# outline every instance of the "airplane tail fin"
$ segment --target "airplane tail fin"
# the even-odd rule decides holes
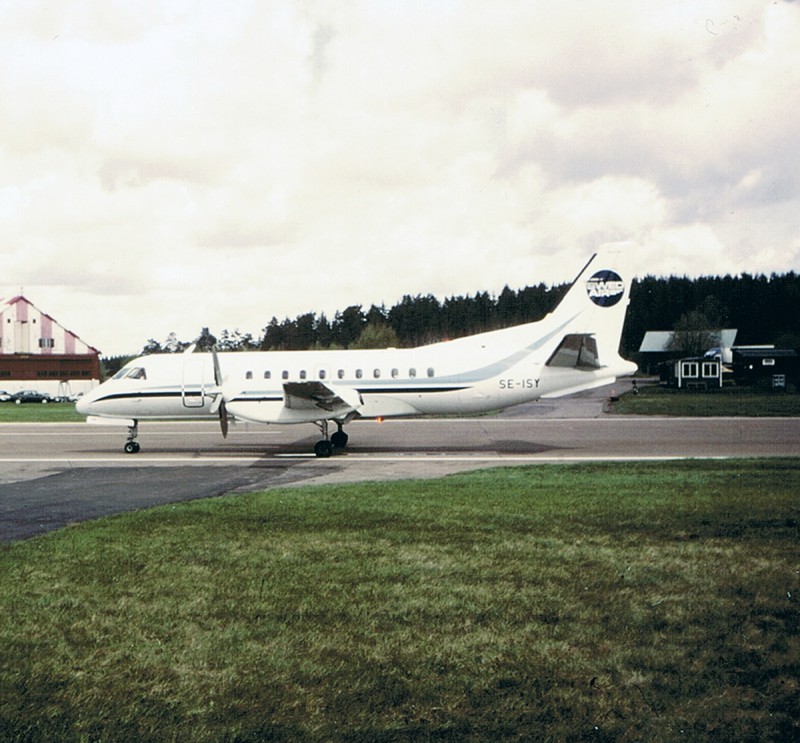
[[[587,369],[620,366],[620,362],[633,368],[622,373],[631,373],[635,366],[621,360],[618,354],[633,275],[631,268],[634,250],[632,246],[609,245],[598,249],[581,271],[560,303],[547,319],[553,328],[556,344],[546,365]]]

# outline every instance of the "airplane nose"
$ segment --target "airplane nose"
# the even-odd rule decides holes
[[[82,415],[90,415],[89,409],[91,401],[89,394],[85,394],[76,402],[75,407],[77,412]]]

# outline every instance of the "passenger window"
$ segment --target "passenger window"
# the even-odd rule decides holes
[[[289,378],[289,373],[287,370],[283,370],[285,371],[282,371],[282,379],[284,380],[288,380]]]
[[[399,375],[399,371],[397,368],[393,368],[391,371],[391,376],[396,379]]]
[[[381,374],[381,373],[380,369],[376,368],[373,373],[374,378],[380,378]]]
[[[271,371],[265,371],[264,374],[264,379],[271,379]]]
[[[320,380],[324,380],[326,377],[326,372],[324,369],[320,369],[322,370],[319,370],[319,378]]]
[[[306,370],[301,370],[299,376],[301,380],[305,380],[307,378],[307,374]]]
[[[410,368],[409,371],[409,377],[411,378],[415,378],[417,374],[416,369],[414,368]]]
[[[337,375],[339,379],[344,379],[345,375],[345,371],[343,369],[339,369],[337,372]]]
[[[433,367],[429,367],[427,371],[427,376],[430,377],[434,377],[434,369]]]
[[[357,379],[361,379],[363,376],[363,372],[361,369],[357,369],[355,375]]]
[[[253,378],[253,372],[251,371],[247,371],[245,375],[245,378],[248,380],[252,380]]]

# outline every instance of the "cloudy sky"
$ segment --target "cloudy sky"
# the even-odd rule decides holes
[[[364,0],[229,0],[0,0],[0,179],[1,297],[20,293],[107,355],[138,352],[149,337],[163,341],[171,330],[188,341],[204,326],[259,334],[271,318],[396,302],[404,293],[444,296],[570,280],[596,245],[631,240],[640,254],[641,275],[785,272],[800,267],[800,2],[758,0],[663,2],[574,0],[565,4],[536,0]]]

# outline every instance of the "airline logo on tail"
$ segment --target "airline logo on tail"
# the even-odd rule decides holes
[[[589,298],[597,305],[603,307],[611,307],[617,304],[623,296],[625,288],[624,280],[615,272],[610,270],[603,270],[595,273],[586,283],[586,287]]]

